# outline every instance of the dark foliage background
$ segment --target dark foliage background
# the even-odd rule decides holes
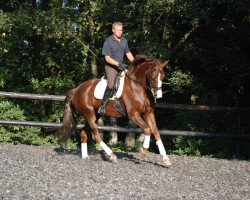
[[[123,21],[125,28],[125,35],[129,42],[130,48],[133,54],[145,54],[165,60],[170,58],[170,63],[166,69],[166,80],[167,84],[163,89],[167,92],[161,101],[167,103],[204,104],[202,105],[249,107],[250,97],[250,71],[249,64],[250,54],[248,49],[250,42],[250,2],[246,0],[209,0],[205,1],[197,0],[139,0],[127,1],[111,0],[107,1],[101,0],[92,1],[80,0],[12,0],[6,1],[0,0],[0,90],[5,91],[62,95],[85,80],[103,76],[103,60],[101,51],[104,39],[111,34],[111,24],[115,21]],[[241,114],[239,131],[238,115],[230,113],[202,112],[191,111],[156,110],[157,123],[161,129],[169,129],[214,132],[222,131],[231,134],[239,133],[244,134],[249,134],[249,113]],[[60,122],[62,114],[62,104],[57,102],[12,100],[0,99],[1,118]],[[232,156],[235,152],[235,145],[232,141],[191,139],[179,137],[165,138],[171,151],[180,154],[208,155],[217,156]],[[39,136],[40,132],[38,128],[10,127],[0,126],[1,140],[18,143],[44,144],[51,143],[56,144],[53,139],[42,140]],[[243,141],[245,145],[241,146],[244,156],[248,157],[247,141]]]

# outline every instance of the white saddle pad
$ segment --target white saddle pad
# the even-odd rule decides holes
[[[107,81],[103,76],[102,78],[98,83],[95,88],[94,93],[94,97],[97,99],[102,99],[107,85]],[[114,96],[116,96],[116,98],[120,98],[121,97],[124,85],[125,76],[125,72],[126,70],[122,72],[118,77],[120,80],[120,84],[118,89],[116,93],[117,94],[114,94],[112,98],[109,99],[114,99]]]

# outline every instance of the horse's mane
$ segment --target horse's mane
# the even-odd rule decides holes
[[[132,67],[135,67],[140,65],[145,62],[150,62],[156,60],[155,58],[149,56],[143,55],[136,55],[135,59],[132,64]]]

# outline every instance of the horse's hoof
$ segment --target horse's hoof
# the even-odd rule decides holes
[[[89,158],[88,154],[87,156],[82,156],[82,159],[87,160],[85,159],[89,159]]]
[[[145,157],[147,153],[147,149],[143,148],[141,148],[140,153],[140,154],[141,157]]]
[[[109,161],[113,163],[117,163],[118,162],[117,159],[116,155],[112,153],[109,158]]]
[[[171,166],[172,165],[169,159],[170,158],[165,158],[164,160],[163,158],[163,162],[165,166]]]

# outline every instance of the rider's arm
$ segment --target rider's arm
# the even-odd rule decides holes
[[[126,53],[127,58],[132,62],[134,61],[134,57],[131,52],[127,52],[129,53]]]
[[[116,61],[109,56],[110,55],[105,55],[105,58],[106,62],[107,62],[112,65],[118,66],[119,64],[120,63]]]

